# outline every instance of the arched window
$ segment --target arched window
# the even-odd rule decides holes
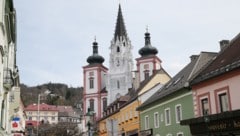
[[[148,79],[150,75],[149,72],[149,70],[145,70],[144,73],[144,79]]]
[[[117,88],[120,89],[120,83],[118,79],[117,84]]]
[[[117,52],[120,52],[120,48],[121,47],[117,46]]]
[[[92,111],[94,111],[94,99],[90,99],[89,102],[91,112]]]
[[[89,88],[92,89],[94,88],[94,79],[95,78],[91,77],[89,79]]]

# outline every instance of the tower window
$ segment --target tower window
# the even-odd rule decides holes
[[[121,47],[117,46],[117,52],[120,52],[120,48]]]
[[[149,74],[149,70],[145,70],[144,73],[144,78],[147,79],[148,79],[150,75]]]
[[[117,84],[117,88],[120,89],[120,83],[118,79]]]
[[[89,101],[90,105],[90,110],[93,111],[94,111],[94,99],[90,99]]]
[[[95,78],[91,77],[89,79],[89,85],[90,89],[93,89],[94,87],[94,79]]]
[[[125,42],[123,42],[123,46],[125,47]]]
[[[105,111],[107,107],[107,98],[103,98],[103,110]]]

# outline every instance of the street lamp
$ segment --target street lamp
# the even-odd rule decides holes
[[[91,124],[92,126],[91,122],[93,121],[94,111],[92,111],[90,110],[92,109],[88,108],[88,112],[85,114],[86,118],[86,120],[87,124],[86,124],[88,127],[88,136],[91,136],[91,132],[90,134],[91,128]]]

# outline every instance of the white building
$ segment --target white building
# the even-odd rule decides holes
[[[25,111],[27,117],[26,122],[27,126],[28,125],[32,124],[30,125],[36,126],[43,123],[52,124],[57,124],[58,122],[58,111],[57,107],[53,105],[49,105],[44,103],[40,104],[39,103],[39,107],[37,104],[32,104],[27,106],[24,111]]]
[[[21,120],[25,120],[24,119],[23,117],[22,119],[18,113],[21,107],[20,106],[20,94],[19,79],[18,70],[16,64],[16,49],[17,51],[16,44],[16,12],[13,5],[13,1],[11,0],[0,0],[0,110],[1,108],[0,117],[0,122],[1,128],[0,132],[4,135],[10,135],[13,130],[12,126],[13,120],[17,118]],[[21,130],[24,131],[24,129]]]

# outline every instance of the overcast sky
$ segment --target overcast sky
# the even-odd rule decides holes
[[[49,82],[62,83],[75,87],[79,86],[83,86],[83,73],[82,66],[87,65],[86,58],[92,54],[92,44],[95,35],[99,44],[99,52],[105,59],[104,65],[108,67],[109,63],[109,48],[114,32],[117,15],[119,0],[14,0],[14,5],[17,12],[17,64],[19,68],[21,82],[30,86],[38,85]],[[232,39],[239,33],[240,27],[239,6],[240,0],[144,0],[121,0],[122,11],[128,35],[134,48],[133,51],[134,60],[139,57],[138,50],[144,46],[144,35],[147,25],[151,36],[151,42],[159,51],[158,56],[162,61],[163,68],[172,76],[181,70],[186,64],[190,62],[189,56],[205,51],[219,52],[219,41],[223,39]]]

